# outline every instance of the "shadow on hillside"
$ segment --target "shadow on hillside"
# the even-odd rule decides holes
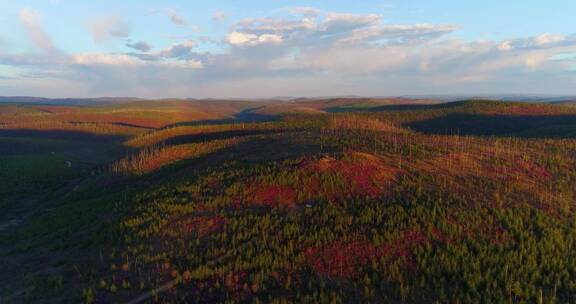
[[[360,107],[351,106],[337,107],[327,108],[325,112],[334,113],[360,112],[372,112],[395,111],[405,111],[424,110],[437,109],[441,105],[433,104],[401,104],[399,105],[386,105],[371,107],[366,107],[358,106]]]
[[[299,142],[299,138],[298,134],[284,134],[287,136],[274,136],[258,138],[252,138],[224,148],[214,151],[208,153],[198,157],[192,157],[181,159],[176,162],[167,164],[153,171],[136,178],[143,178],[143,180],[165,180],[169,178],[173,180],[181,178],[189,179],[198,172],[208,168],[212,168],[219,167],[232,161],[237,165],[242,166],[247,163],[262,163],[262,162],[296,158],[308,155],[313,155],[322,152],[330,152],[326,149],[322,150],[319,144],[309,142],[305,143]]]
[[[86,147],[92,147],[96,145],[115,146],[121,147],[120,142],[126,138],[125,136],[100,134],[96,134],[78,131],[50,130],[16,129],[0,129],[0,155],[10,155],[36,153],[63,151],[82,149]]]
[[[102,141],[117,140],[126,138],[128,136],[124,136],[115,134],[99,134],[86,131],[66,130],[48,130],[26,129],[0,129],[0,137],[28,138],[51,139],[70,139],[84,141]]]
[[[271,115],[265,114],[255,113],[255,111],[260,109],[264,107],[259,107],[257,108],[252,108],[241,111],[235,114],[234,115],[234,119],[243,122],[256,122],[273,121],[279,119],[279,116],[275,115]]]
[[[166,127],[185,126],[212,125],[232,124],[237,123],[265,122],[272,121],[277,121],[280,117],[273,115],[268,115],[256,113],[253,112],[260,108],[251,108],[239,112],[235,114],[231,118],[215,119],[201,120],[175,123]]]
[[[304,142],[298,141],[299,133],[285,133],[281,136],[277,136],[260,138],[255,138],[251,140],[245,141],[212,154],[210,157],[217,159],[228,160],[233,159],[237,161],[258,162],[300,157],[305,155],[318,153],[321,149],[319,143]]]
[[[161,142],[160,145],[168,145],[189,144],[209,141],[216,140],[225,139],[235,137],[241,137],[255,135],[269,135],[281,133],[287,131],[279,130],[233,130],[229,131],[225,131],[216,133],[204,133],[200,134],[186,135],[176,136],[168,139]]]
[[[507,102],[493,100],[471,99],[462,100],[427,104],[416,104],[412,103],[402,104],[394,104],[375,106],[357,106],[351,105],[334,107],[326,109],[327,112],[337,113],[338,112],[375,112],[398,111],[408,111],[433,110],[452,109],[462,107],[462,108],[473,107],[488,107],[506,104]],[[514,104],[520,104],[519,102]]]
[[[430,134],[447,134],[451,135],[455,134],[466,135],[489,136],[513,136],[529,138],[576,138],[576,115],[541,115],[537,116],[531,115],[491,115],[469,114],[450,114],[448,115],[427,120],[408,123],[403,125],[417,131]]]
[[[156,128],[140,125],[122,122],[111,122],[106,124],[110,125],[128,127],[135,128],[145,130],[152,130]],[[96,121],[92,122],[80,121],[76,121],[70,120],[72,121],[68,121],[68,123],[77,124],[84,124],[88,123],[96,124],[100,123]]]

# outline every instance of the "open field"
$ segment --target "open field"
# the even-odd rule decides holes
[[[0,303],[179,303],[575,303],[576,297],[576,108],[572,106],[474,100],[443,103],[432,100],[335,99],[290,101],[132,101],[82,104],[0,103],[0,221]]]

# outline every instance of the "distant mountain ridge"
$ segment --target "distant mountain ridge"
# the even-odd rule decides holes
[[[27,96],[0,96],[0,103],[14,103],[47,104],[70,105],[92,104],[97,103],[116,103],[137,101],[146,99],[130,97],[111,97],[89,98],[50,98]]]
[[[568,100],[555,101],[551,103],[555,104],[562,105],[576,106],[576,98]]]
[[[559,103],[567,101],[576,101],[576,96],[566,95],[567,96],[559,95],[553,95],[511,94],[492,95],[488,94],[471,95],[465,94],[467,95],[406,95],[402,97],[412,99],[417,98],[432,99],[448,101],[454,101],[466,99],[475,99],[494,100],[509,101],[532,102],[544,102]]]
[[[0,96],[0,103],[5,103],[9,102],[16,103],[75,103],[79,104],[83,103],[104,102],[125,102],[151,100],[179,100],[202,101],[211,101],[215,100],[222,101],[286,101],[290,102],[301,101],[312,101],[342,99],[355,99],[359,100],[372,99],[405,99],[409,100],[418,99],[430,99],[446,101],[452,101],[466,99],[493,99],[505,101],[549,102],[558,103],[568,102],[569,103],[576,102],[576,95],[543,95],[521,94],[424,94],[419,95],[371,96],[354,95],[332,96],[316,96],[312,97],[296,96],[280,96],[265,98],[172,98],[168,97],[164,98],[115,97],[68,98],[51,98],[31,96]]]

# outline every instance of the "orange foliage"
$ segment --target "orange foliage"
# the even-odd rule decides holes
[[[191,135],[209,134],[237,130],[272,130],[276,128],[279,128],[277,124],[267,123],[251,124],[238,124],[216,125],[186,126],[182,126],[167,128],[143,134],[133,138],[126,142],[127,146],[138,148],[139,147],[144,147],[158,144],[168,139],[180,136]]]
[[[344,116],[336,116],[332,117],[329,124],[329,128],[336,129],[360,130],[373,131],[398,132],[404,132],[406,131],[388,121],[384,121],[379,119],[365,116],[355,115],[348,115]]]
[[[181,231],[187,235],[192,233],[196,233],[199,238],[203,238],[209,235],[222,229],[226,223],[226,219],[222,217],[217,216],[215,217],[200,217],[188,218],[181,222],[182,227]]]
[[[386,186],[395,179],[400,170],[395,167],[385,164],[381,158],[365,153],[353,152],[349,152],[341,159],[337,159],[325,156],[317,161],[306,160],[301,166],[305,174],[312,175],[318,173],[321,175],[335,175],[341,177],[347,183],[348,187],[344,193],[325,193],[330,200],[334,200],[354,196],[362,196],[371,198],[375,198],[384,194],[386,190]],[[303,187],[312,193],[310,194],[323,193],[323,189],[317,189],[321,182],[313,179]]]
[[[247,201],[254,204],[258,205],[275,206],[279,205],[290,206],[294,205],[296,201],[296,193],[294,189],[286,186],[266,185],[253,184],[253,185],[248,186],[247,194]]]
[[[220,140],[195,144],[180,145],[165,147],[153,147],[147,148],[135,154],[115,162],[111,166],[111,172],[122,175],[139,175],[155,171],[162,167],[186,158],[190,158],[199,157],[236,144],[241,140],[236,138],[230,139]]]
[[[143,132],[144,129],[121,125],[105,123],[75,123],[55,121],[38,121],[40,122],[31,121],[29,122],[22,122],[0,125],[0,130],[18,130],[41,131],[56,131],[79,132],[94,134],[119,135],[125,135],[123,136],[134,135]]]

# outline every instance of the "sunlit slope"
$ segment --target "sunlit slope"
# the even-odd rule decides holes
[[[48,104],[44,105],[28,104],[0,104],[0,123],[5,125],[14,124],[28,124],[41,122],[48,123],[64,122],[69,123],[73,122],[117,124],[128,126],[144,128],[159,128],[178,123],[212,120],[232,119],[238,113],[253,106],[252,102],[218,101],[166,100],[154,100],[152,101],[136,101],[113,104],[108,103],[84,105],[56,105]]]
[[[120,243],[100,268],[101,273],[91,289],[98,298],[129,300],[154,289],[157,301],[222,301],[367,302],[376,300],[416,302],[493,301],[510,299],[569,299],[574,283],[576,259],[571,253],[576,236],[574,222],[576,143],[573,139],[556,140],[421,134],[371,114],[338,114],[321,116],[311,121],[308,116],[291,116],[276,133],[230,135],[222,147],[222,137],[192,144],[206,152],[182,156],[160,165],[155,162],[163,157],[150,157],[153,170],[140,171],[135,178],[132,170],[111,169],[117,174],[154,184],[155,190],[143,191],[134,202],[125,206],[117,225]],[[494,110],[507,109],[516,115],[538,110],[497,104]],[[451,105],[488,112],[481,103]],[[162,149],[183,149],[191,145],[182,142]],[[137,160],[147,162],[145,155]]]

